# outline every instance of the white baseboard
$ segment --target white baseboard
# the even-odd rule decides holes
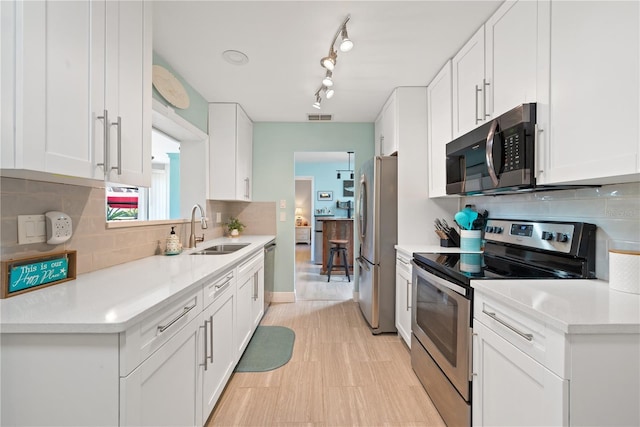
[[[295,294],[295,292],[273,292],[271,302],[274,303],[292,303],[296,301]]]

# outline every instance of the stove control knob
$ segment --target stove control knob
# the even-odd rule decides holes
[[[546,240],[548,241],[553,239],[553,232],[543,231],[541,236],[542,240]]]
[[[562,233],[558,233],[556,240],[559,242],[567,242],[569,241],[569,237],[568,234]]]
[[[488,226],[485,228],[485,232],[489,233],[493,233],[495,231],[493,226]]]
[[[498,234],[502,233],[503,231],[503,227],[499,226],[495,226],[497,227],[494,227],[494,232]]]

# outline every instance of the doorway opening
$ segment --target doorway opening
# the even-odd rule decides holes
[[[324,263],[326,267],[326,244],[323,240],[323,219],[333,220],[337,218],[341,220],[353,218],[354,188],[351,172],[354,161],[353,152],[301,152],[295,154],[294,180],[295,184],[295,256],[294,271],[296,300],[349,300],[353,298],[354,278],[352,274],[349,281],[344,273],[334,269],[328,282],[328,274],[320,274]],[[348,263],[353,266],[353,258]],[[352,240],[353,236],[347,237]]]

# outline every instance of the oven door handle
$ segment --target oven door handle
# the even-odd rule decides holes
[[[495,188],[499,186],[499,181],[495,169],[494,165],[493,152],[493,148],[495,136],[497,129],[497,120],[493,120],[486,140],[485,153],[485,158],[488,171],[490,177]]]
[[[466,297],[467,293],[467,289],[462,286],[458,285],[454,283],[441,278],[427,271],[422,267],[417,264],[412,260],[413,267],[417,274],[429,280],[433,284],[441,288],[445,288],[449,290],[457,293]]]

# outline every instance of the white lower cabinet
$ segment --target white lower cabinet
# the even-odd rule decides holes
[[[120,333],[5,333],[1,334],[0,384],[3,391],[0,395],[0,425],[22,426],[31,425],[64,426],[72,425],[95,426],[202,426],[210,415],[244,350],[263,315],[264,256],[262,249],[243,263],[211,278],[157,311],[152,309],[149,315]]]
[[[206,356],[203,378],[203,394],[202,421],[206,422],[233,371],[237,360],[236,356],[234,339],[236,306],[235,277],[233,272],[230,272],[221,279],[205,287],[205,301],[208,294],[212,296],[214,302],[204,310],[203,315],[206,336],[204,340]]]
[[[120,380],[120,401],[121,405],[120,426],[202,426],[201,398],[203,354],[205,350],[202,342],[203,330],[201,326],[202,313],[183,328],[130,374]]]
[[[412,297],[411,293],[412,279],[410,260],[401,254],[398,254],[396,260],[396,329],[409,348],[411,347],[411,305]]]
[[[563,380],[481,323],[476,321],[473,329],[476,334],[474,344],[474,372],[476,376],[473,382],[473,426],[521,426],[525,425],[546,426],[568,426],[568,393],[569,385],[567,380]]]
[[[261,252],[238,267],[238,281],[236,327],[237,327],[236,346],[239,358],[246,348],[252,335],[264,312],[264,254]]]
[[[500,298],[485,294],[482,289],[474,288],[473,351],[473,379],[472,426],[623,426],[640,425],[640,412],[638,406],[640,391],[637,380],[640,376],[640,333],[615,332],[615,328],[598,328],[580,333],[564,332]]]

